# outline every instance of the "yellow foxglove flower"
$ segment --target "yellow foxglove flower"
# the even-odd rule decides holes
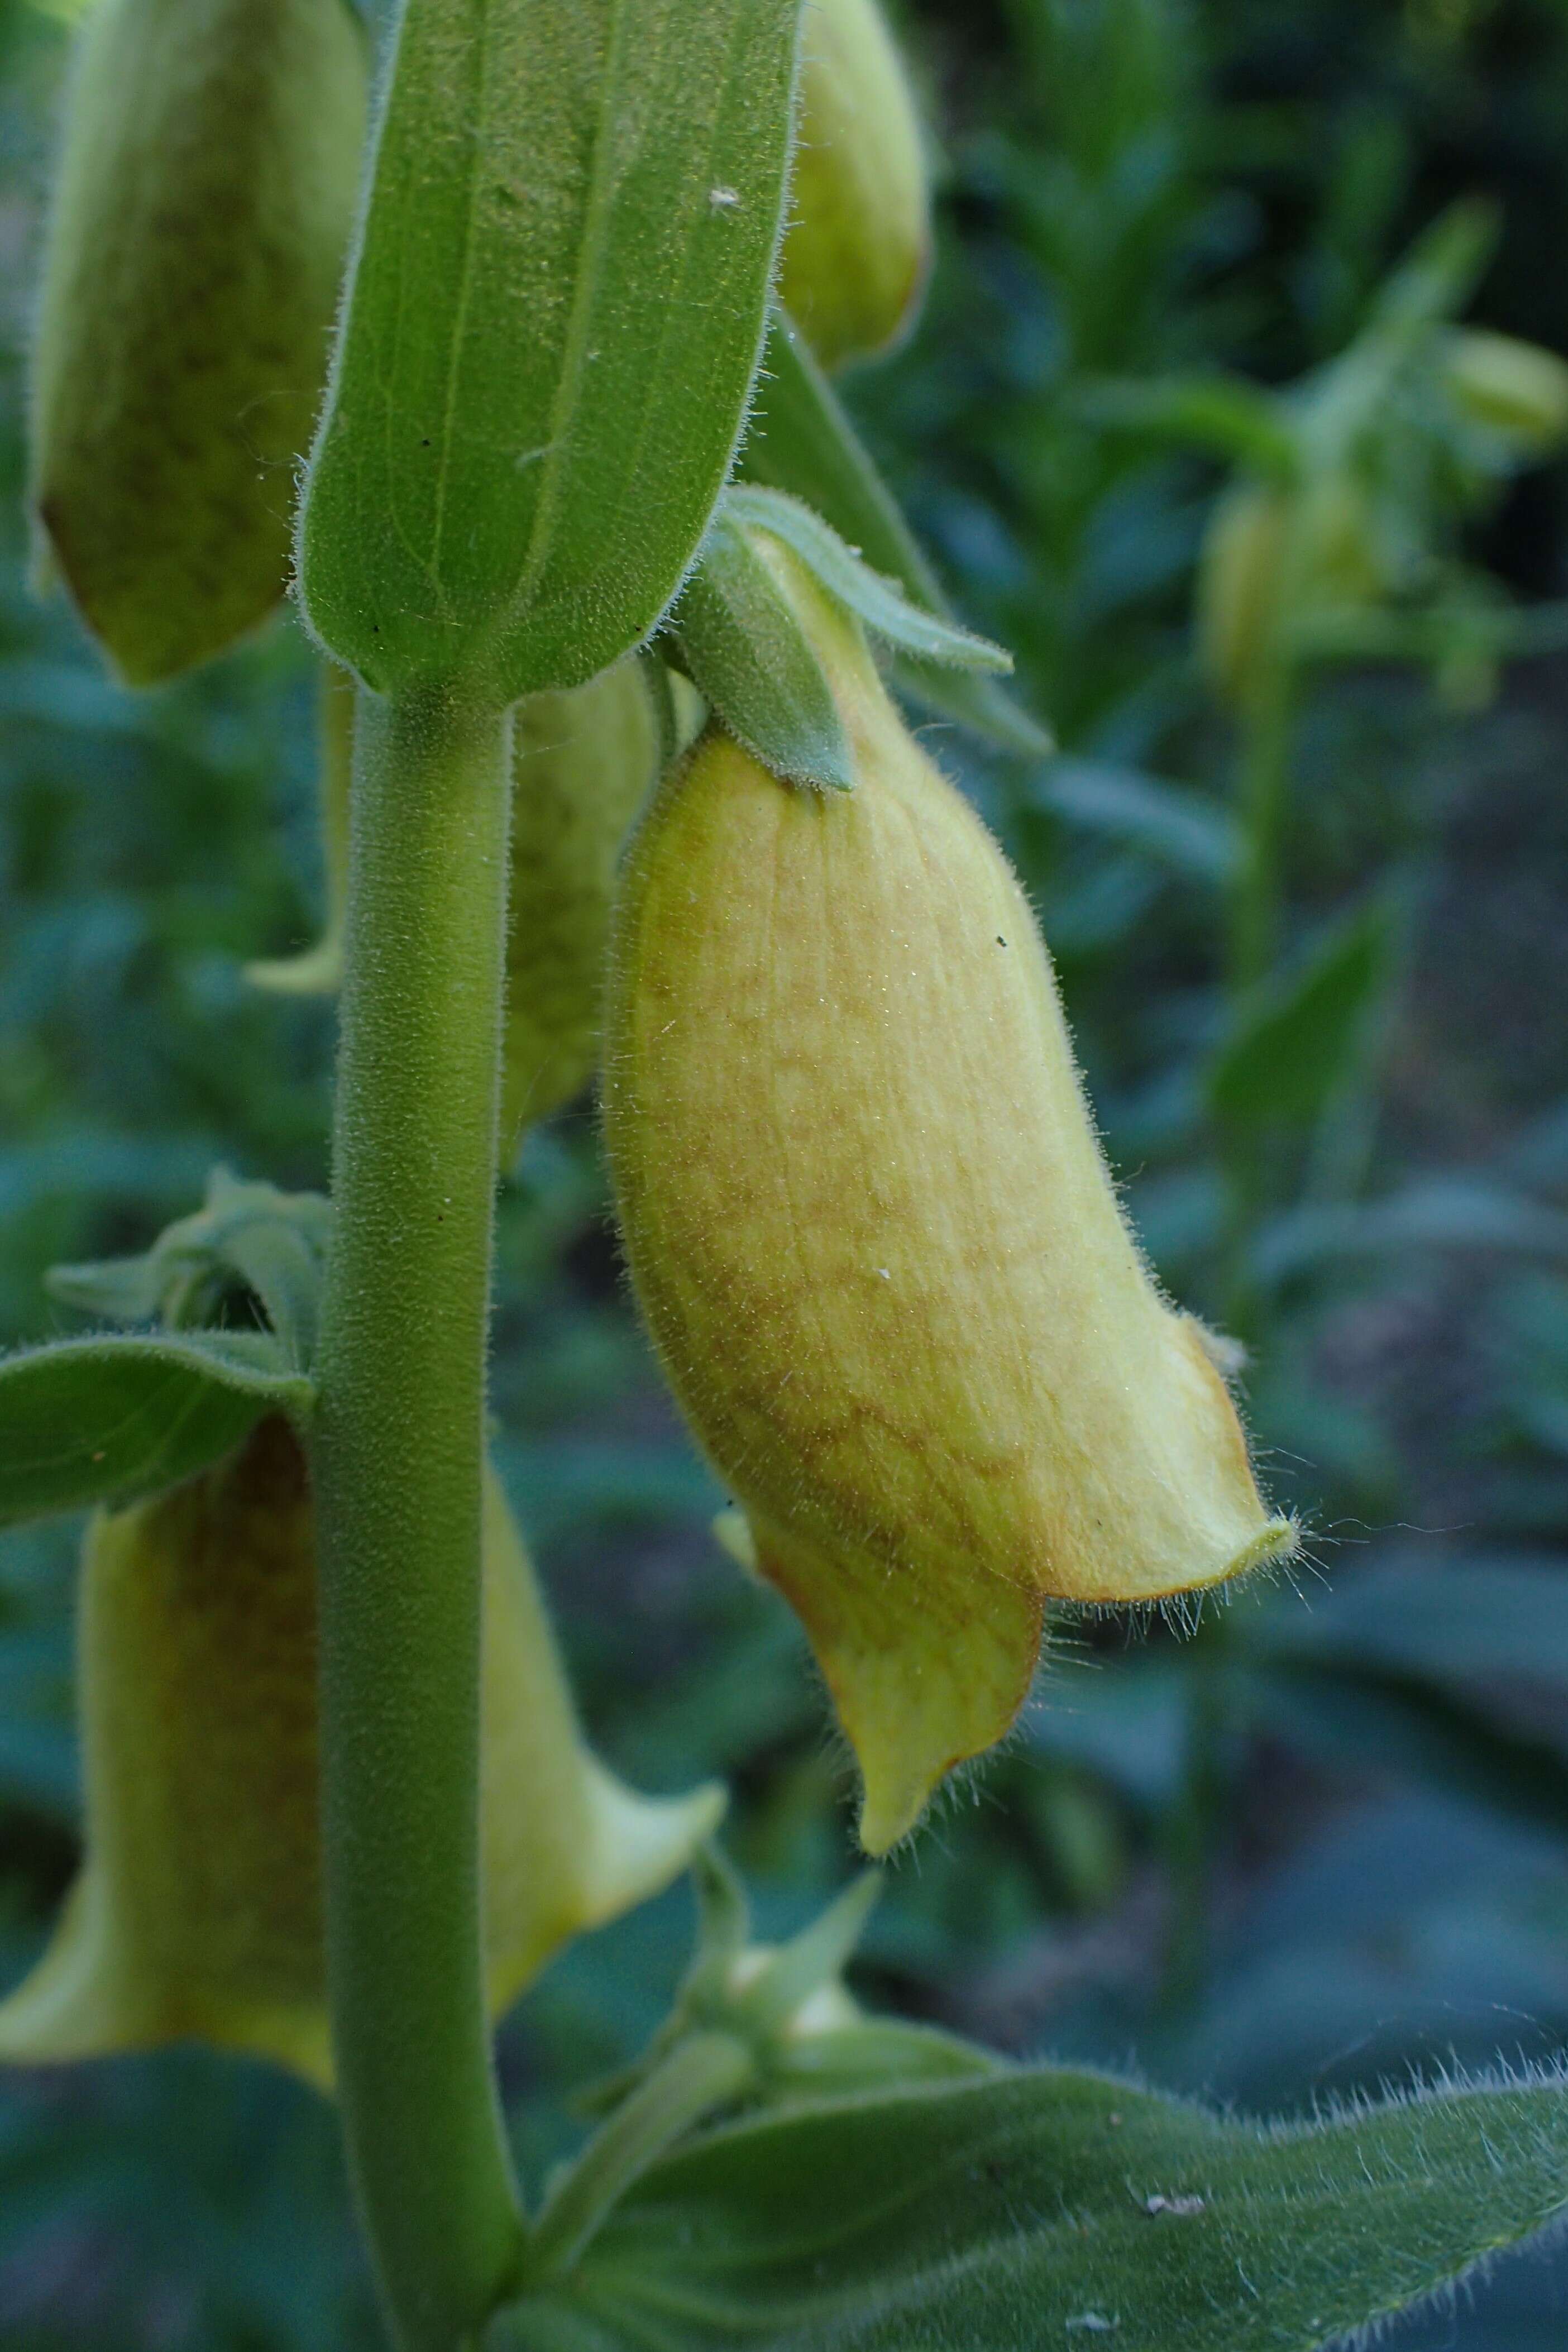
[[[1216,503],[1203,544],[1196,585],[1195,628],[1197,656],[1207,678],[1226,700],[1239,703],[1270,656],[1289,527],[1289,502],[1287,491],[1248,481],[1232,488]]]
[[[808,0],[802,17],[801,116],[793,184],[793,211],[781,257],[780,293],[818,357],[828,368],[874,354],[894,342],[914,316],[929,267],[931,241],[929,196],[921,129],[905,68],[876,0]]]
[[[47,549],[87,622],[128,682],[152,684],[213,656],[263,619],[284,595],[297,462],[307,445],[325,380],[328,341],[359,183],[368,78],[364,33],[347,0],[101,0],[81,27],[46,257],[33,382],[32,499]]]
[[[1544,455],[1568,438],[1568,363],[1556,353],[1536,344],[1489,331],[1466,328],[1449,330],[1441,345],[1443,371],[1449,389],[1461,409],[1479,424],[1517,444],[1523,452]]]
[[[652,698],[637,660],[626,660],[578,689],[527,698],[517,706],[514,722],[514,796],[509,907],[507,1010],[503,1034],[500,1144],[503,1161],[514,1150],[523,1129],[578,1094],[597,1065],[603,973],[616,870],[626,831],[657,771],[660,737]],[[331,664],[323,670],[320,760],[321,814],[328,885],[328,919],[321,940],[299,957],[249,965],[247,976],[256,984],[285,993],[333,992],[342,983],[354,688],[350,674]],[[676,679],[678,719],[692,733],[691,690]]]
[[[1244,478],[1221,497],[1214,511],[1200,556],[1195,621],[1198,656],[1214,687],[1233,704],[1245,700],[1281,655],[1277,632],[1289,621],[1319,610],[1385,604],[1396,585],[1391,563],[1378,545],[1370,503],[1361,485],[1343,473],[1327,473],[1291,488]]]
[[[757,1565],[802,1615],[861,1768],[863,1844],[883,1852],[911,1828],[942,1774],[1005,1734],[1031,1683],[1046,1601],[1132,1602],[1207,1585],[1289,1548],[1293,1531],[1261,1503],[1239,1422],[1200,1328],[1160,1297],[1124,1221],[1083,1097],[1048,959],[1025,895],[986,828],[914,743],[882,688],[858,631],[771,541],[830,683],[852,746],[857,788],[827,794],[785,786],[714,728],[667,776],[627,856],[611,956],[605,1069],[607,1136],[631,1271],[667,1372],[701,1444],[745,1512]]]
[[[48,2062],[198,2039],[268,2056],[326,2087],[330,2083],[319,1842],[313,1518],[304,1457],[287,1423],[271,1418],[226,1463],[152,1501],[92,1520],[84,1545],[79,1666],[87,1813],[86,1859],[49,1949],[0,2009],[0,2061]],[[481,1801],[485,1937],[491,2005],[499,2015],[564,1939],[633,1906],[673,1879],[713,1825],[723,1801],[711,1788],[670,1802],[638,1799],[612,1778],[584,1748],[532,1571],[494,1474],[485,1496]]]
[[[656,773],[659,746],[656,713],[637,661],[628,658],[577,690],[529,697],[517,706],[514,719],[514,792],[507,961],[507,1006],[502,1051],[501,1149],[503,1159],[514,1149],[524,1126],[547,1115],[582,1090],[598,1063],[603,977],[615,878],[625,835]]]
[[[254,984],[279,994],[310,995],[335,993],[342,985],[347,887],[353,731],[357,687],[352,674],[339,665],[322,660],[318,681],[317,756],[318,803],[326,883],[327,919],[320,940],[303,951],[289,957],[254,961],[245,968],[245,977]]]

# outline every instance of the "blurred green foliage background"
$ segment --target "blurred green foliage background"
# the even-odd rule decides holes
[[[1237,731],[1194,658],[1194,564],[1226,472],[1225,433],[1179,430],[1127,386],[1296,381],[1361,334],[1413,239],[1460,197],[1490,197],[1500,226],[1468,317],[1568,353],[1568,9],[1542,0],[923,0],[902,18],[941,143],[941,257],[925,320],[907,352],[850,383],[851,404],[972,621],[1007,641],[1063,748],[1056,761],[990,760],[946,727],[929,739],[977,796],[1023,870],[1057,957],[1108,1148],[1161,1274],[1185,1304],[1247,1330],[1249,1413],[1271,1483],[1310,1530],[1295,1581],[1206,1611],[1192,1639],[1158,1621],[1063,1627],[1016,1741],[966,1782],[894,1872],[858,1974],[864,1997],[1023,2052],[1083,2055],[1256,2109],[1290,2111],[1425,2067],[1546,2054],[1568,2039],[1568,467],[1531,467],[1468,505],[1441,468],[1393,467],[1395,518],[1435,556],[1394,615],[1300,670],[1287,737],[1277,954],[1262,983],[1240,986],[1224,943],[1247,831]],[[28,595],[18,476],[28,287],[66,33],[26,0],[5,0],[0,37],[0,1339],[63,1328],[40,1283],[48,1264],[134,1249],[194,1204],[214,1160],[292,1187],[323,1182],[331,1014],[247,988],[241,964],[305,943],[319,919],[308,658],[289,624],[187,685],[136,700],[108,684],[68,614]],[[495,1393],[504,1470],[549,1580],[595,1739],[650,1789],[721,1772],[764,1933],[801,1924],[852,1869],[847,1769],[788,1612],[738,1575],[707,1534],[718,1496],[681,1434],[628,1311],[587,1102],[533,1136],[502,1199]],[[262,2069],[192,2052],[0,2083],[0,2337],[8,2347],[269,2352],[374,2342],[327,2107]],[[49,1526],[0,1548],[0,1983],[37,1950],[77,1853],[69,1643],[75,1529]],[[631,2054],[661,2015],[690,1927],[679,1891],[560,1961],[503,2033],[507,2097],[532,2176],[569,2143],[571,2088]],[[1461,2309],[1396,2330],[1398,2345],[1525,2352],[1563,2342],[1568,2266],[1526,2253]]]

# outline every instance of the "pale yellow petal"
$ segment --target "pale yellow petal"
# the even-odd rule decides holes
[[[313,1521],[304,1461],[285,1423],[267,1421],[231,1461],[150,1503],[93,1520],[84,1544],[79,1669],[87,1817],[87,1859],[42,1960],[0,2009],[0,2061],[40,2063],[197,2040],[264,2056],[330,2088],[319,1846]],[[584,1746],[531,1565],[494,1474],[486,1486],[481,1798],[486,1948],[492,2008],[499,2015],[570,1936],[606,1920],[668,1884],[717,1822],[723,1795],[710,1787],[671,1801],[643,1800],[616,1783]]]

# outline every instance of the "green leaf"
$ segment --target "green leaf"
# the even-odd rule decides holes
[[[1339,1770],[1361,1778],[1372,1770],[1448,1790],[1468,1804],[1482,1803],[1562,1837],[1568,1829],[1568,1760],[1558,1742],[1500,1719],[1498,1711],[1419,1678],[1343,1668],[1316,1672],[1303,1666],[1255,1675],[1247,1695],[1257,1727]]]
[[[1404,1250],[1465,1249],[1568,1261],[1568,1215],[1486,1179],[1436,1178],[1413,1183],[1400,1192],[1363,1204],[1308,1206],[1270,1220],[1257,1235],[1250,1255],[1254,1278],[1270,1286],[1332,1262],[1359,1257],[1381,1258]]]
[[[1286,640],[1291,655],[1312,663],[1405,661],[1428,665],[1439,672],[1458,659],[1491,666],[1509,660],[1561,651],[1568,641],[1568,604],[1559,601],[1521,608],[1474,595],[1455,594],[1424,606],[1380,611],[1363,604],[1319,606],[1290,617]]]
[[[801,557],[826,588],[854,613],[878,635],[905,651],[946,667],[1003,674],[1012,670],[1012,657],[1003,647],[910,604],[894,582],[871,570],[819,515],[789,494],[763,488],[737,486],[725,492],[722,509],[736,521],[768,530]]]
[[[952,619],[951,605],[837,396],[801,336],[781,310],[775,310],[759,375],[752,424],[738,462],[737,474],[746,481],[784,491],[816,510],[871,569],[896,583],[907,602],[939,618]],[[952,670],[935,661],[905,658],[895,664],[895,677],[914,698],[1013,753],[1037,758],[1051,750],[1051,737],[989,677]]]
[[[1391,335],[1404,340],[1455,316],[1467,306],[1496,253],[1501,227],[1500,208],[1489,197],[1466,197],[1452,204],[1416,239],[1376,294],[1361,337]]]
[[[1094,761],[1058,756],[1041,772],[1034,783],[1033,797],[1067,821],[1119,841],[1186,877],[1213,885],[1225,883],[1234,873],[1237,856],[1237,828],[1227,811],[1198,792],[1140,772]]]
[[[1407,420],[1390,408],[1399,377],[1412,363],[1436,366],[1435,330],[1464,309],[1495,250],[1500,224],[1498,208],[1489,199],[1464,199],[1453,205],[1415,241],[1405,257],[1378,289],[1359,332],[1344,351],[1306,380],[1294,403],[1297,429],[1306,465],[1329,474],[1352,462],[1359,445],[1391,425],[1402,439],[1409,435]]]
[[[946,2082],[990,2078],[1007,2070],[1004,2060],[941,2029],[900,2019],[875,2017],[829,2032],[800,2036],[785,2043],[774,2058],[769,2074],[760,2087],[760,2097],[768,2103],[904,2088],[918,2081]]]
[[[854,783],[851,752],[826,674],[774,575],[739,520],[721,507],[676,613],[673,629],[693,680],[736,740],[776,775],[801,783],[847,790]]]
[[[1307,1607],[1275,1600],[1237,1615],[1234,1651],[1255,1670],[1247,1704],[1257,1721],[1342,1767],[1360,1771],[1370,1766],[1445,1787],[1560,1833],[1568,1826],[1568,1750],[1531,1717],[1530,1696],[1568,1685],[1568,1577],[1557,1565],[1501,1558],[1465,1562],[1422,1559],[1389,1562],[1342,1580]]]
[[[1238,1612],[1233,1622],[1235,1642],[1249,1654],[1278,1664],[1335,1666],[1425,1676],[1446,1685],[1465,1685],[1481,1679],[1568,1685],[1568,1573],[1558,1560],[1499,1554],[1458,1560],[1422,1558],[1391,1560],[1338,1580],[1331,1591],[1313,1596],[1309,1606],[1272,1600],[1254,1613]]]
[[[149,1337],[117,1335],[68,1340],[15,1355],[0,1363],[0,1526],[102,1502],[124,1503],[178,1483],[235,1446],[263,1414],[282,1412],[302,1422],[314,1399],[310,1382],[290,1368],[271,1336],[206,1333]]]
[[[1080,404],[1093,423],[1204,449],[1287,485],[1300,474],[1300,452],[1289,418],[1277,398],[1236,376],[1194,375],[1141,383],[1107,380],[1087,387]]]
[[[1019,1735],[1035,1753],[1086,1768],[1145,1813],[1157,1813],[1170,1804],[1179,1788],[1188,1755],[1192,1680],[1184,1655],[1149,1649],[1118,1660],[1114,1671],[1086,1670],[1080,1662],[1048,1649],[1032,1702],[1020,1718]]]
[[[797,0],[419,0],[403,11],[334,376],[306,494],[300,530],[300,583],[307,615],[326,646],[378,692],[453,683],[499,707],[527,692],[582,683],[650,634],[688,571],[734,454],[761,347],[789,161]]]
[[[1394,938],[1390,908],[1376,899],[1332,933],[1306,963],[1247,1010],[1215,1061],[1210,1078],[1210,1097],[1215,1109],[1228,1119],[1249,1123],[1278,1121],[1307,1125],[1319,1114],[1336,1087],[1355,1067],[1370,1015],[1382,996],[1390,972]]]
[[[1556,2077],[1485,2084],[1287,2127],[1257,2126],[1081,2072],[1042,2070],[818,2105],[714,2131],[644,2175],[558,2290],[527,2298],[492,2323],[486,2352],[1043,2352],[1103,2339],[1124,2352],[1302,2352],[1440,2290],[1489,2253],[1528,2235],[1561,2211],[1568,2194],[1568,2093]]]

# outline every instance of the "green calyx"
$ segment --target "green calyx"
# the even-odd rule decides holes
[[[728,489],[718,506],[691,578],[671,619],[667,639],[699,689],[734,739],[780,779],[827,790],[848,791],[855,782],[851,751],[826,668],[812,638],[800,593],[803,577],[883,644],[929,664],[966,673],[1007,674],[1013,664],[1007,652],[906,597],[899,581],[878,574],[810,506],[778,489],[742,483]]]

